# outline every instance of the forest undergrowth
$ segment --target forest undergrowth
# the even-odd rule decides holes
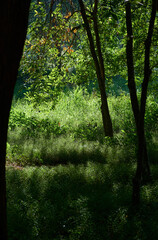
[[[51,240],[106,240],[117,239],[140,240],[157,239],[158,231],[158,200],[158,167],[157,163],[158,149],[158,105],[153,96],[149,96],[147,105],[145,121],[147,143],[153,179],[150,185],[142,186],[142,206],[136,214],[131,209],[132,179],[135,173],[136,161],[136,139],[134,122],[128,94],[123,94],[119,96],[109,96],[109,104],[114,131],[114,139],[104,137],[100,108],[100,99],[96,92],[89,94],[84,88],[78,88],[72,91],[62,93],[55,106],[50,102],[37,106],[22,99],[13,103],[10,116],[7,149],[7,187],[8,209],[8,227],[10,240],[23,240],[28,239]]]

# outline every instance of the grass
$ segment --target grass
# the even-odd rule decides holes
[[[33,104],[21,100],[13,104],[10,118],[7,149],[7,187],[9,240],[35,240],[106,240],[140,240],[157,239],[158,231],[158,195],[157,191],[158,175],[157,159],[158,147],[158,132],[157,128],[158,106],[154,99],[149,96],[146,116],[146,124],[147,138],[153,181],[150,185],[142,186],[141,199],[142,204],[140,210],[135,213],[131,207],[132,179],[135,172],[136,154],[135,140],[136,140],[134,124],[128,95],[109,98],[109,105],[114,128],[114,139],[105,138],[103,132],[99,97],[95,94],[90,95],[83,89],[80,88],[62,95],[54,109],[51,102],[39,106],[35,108]]]
[[[66,94],[63,93],[54,110],[50,101],[47,105],[42,105],[35,108],[33,104],[22,101],[15,102],[12,107],[9,125],[8,142],[8,149],[7,153],[8,160],[12,162],[16,161],[20,164],[50,164],[50,165],[69,162],[74,163],[74,161],[79,162],[79,160],[83,162],[87,159],[95,160],[99,157],[101,162],[105,162],[105,157],[110,151],[110,155],[114,148],[121,152],[128,145],[128,135],[131,135],[130,140],[130,145],[133,144],[131,140],[133,136],[131,130],[134,131],[132,114],[130,108],[129,100],[125,95],[117,99],[113,97],[110,98],[110,105],[115,133],[115,137],[113,141],[104,137],[100,107],[100,102],[99,97],[93,95],[89,95],[85,90],[78,88],[74,92],[70,92]],[[128,155],[126,149],[126,155]]]
[[[100,240],[107,239],[127,239],[131,240],[136,239],[157,239],[158,230],[157,226],[158,220],[157,214],[158,204],[157,198],[158,198],[157,184],[158,168],[154,169],[154,184],[143,187],[142,194],[142,205],[141,210],[133,214],[131,210],[131,181],[134,171],[130,164],[120,163],[116,162],[105,164],[87,162],[87,165],[59,165],[55,167],[29,167],[17,169],[9,166],[7,170],[8,206],[8,216],[9,240],[39,239],[46,240],[69,239],[78,240],[76,239],[91,240],[96,239]]]

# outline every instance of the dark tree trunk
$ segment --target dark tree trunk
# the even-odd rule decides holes
[[[153,32],[154,25],[156,13],[156,0],[152,0],[152,9],[150,21],[147,38],[145,42],[145,53],[144,74],[144,78],[142,86],[141,99],[141,103],[139,107],[136,91],[135,79],[134,74],[133,51],[133,36],[132,27],[131,6],[130,1],[126,1],[126,18],[127,34],[127,38],[126,53],[127,57],[128,77],[128,84],[129,88],[132,107],[133,112],[135,119],[136,126],[137,132],[138,143],[137,166],[136,172],[135,176],[133,180],[133,205],[139,205],[140,201],[140,187],[142,182],[149,181],[151,179],[150,168],[148,158],[146,142],[145,136],[144,123],[145,109],[146,105],[147,93],[148,84],[151,72],[149,64],[150,60],[150,52],[151,40]]]
[[[129,1],[127,2],[126,3],[126,18],[127,34],[127,38],[126,53],[127,59],[128,79],[128,86],[130,94],[131,103],[136,125],[137,133],[138,139],[139,137],[139,131],[138,133],[139,125],[139,105],[136,90],[135,78],[134,69],[133,50],[133,37],[132,22],[131,9],[131,5]],[[133,180],[133,202],[137,202],[137,204],[140,200],[140,185],[142,173],[142,159],[141,155],[138,154],[137,159],[137,169],[136,174]],[[138,140],[138,142],[142,142],[140,141]],[[138,148],[140,149],[139,145]]]
[[[0,240],[7,240],[7,224],[6,201],[6,191],[5,168],[6,144],[7,138],[7,134],[9,114],[13,95],[14,88],[16,81],[19,65],[23,49],[26,34],[28,18],[29,10],[30,0],[6,0],[1,2],[0,13],[0,31],[1,35],[0,42]]]
[[[105,136],[113,137],[113,132],[112,123],[109,111],[108,105],[106,92],[105,85],[105,78],[104,63],[101,50],[100,38],[99,37],[97,19],[97,8],[98,0],[95,0],[95,5],[93,14],[94,32],[95,30],[96,44],[97,52],[96,54],[95,46],[93,38],[89,24],[85,10],[84,4],[82,0],[78,0],[80,5],[81,13],[85,26],[90,45],[90,49],[95,65],[98,82],[101,96],[101,104],[102,102],[101,109],[102,117],[104,129]]]
[[[146,172],[149,175],[150,175],[150,172],[148,159],[146,156],[145,152],[147,152],[147,150],[145,138],[144,121],[146,104],[147,96],[148,85],[150,78],[151,73],[150,64],[150,50],[152,39],[154,26],[155,22],[156,12],[157,0],[152,0],[152,8],[150,20],[148,31],[148,34],[145,43],[145,52],[144,71],[144,77],[142,85],[141,99],[140,110],[140,125],[142,129],[142,134],[144,137],[144,148],[143,155],[144,153],[143,161],[144,159],[143,166],[145,166]],[[143,178],[145,177],[146,179],[146,176],[143,176]],[[147,176],[149,177],[150,179],[150,176]]]

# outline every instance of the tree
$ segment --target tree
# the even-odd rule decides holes
[[[65,7],[67,0],[66,2],[60,1],[56,4],[52,1],[54,8],[52,13],[52,5],[48,11],[42,2],[34,3],[32,14],[33,22],[30,22],[26,44],[21,67],[22,72],[25,72],[29,88],[27,88],[27,98],[35,103],[39,103],[39,101],[46,102],[51,99],[55,103],[58,95],[65,85],[70,85],[87,84],[93,82],[94,86],[98,78],[98,80],[102,104],[101,108],[104,130],[106,136],[112,136],[113,134],[112,123],[108,107],[107,96],[107,86],[104,81],[108,79],[108,86],[113,76],[119,74],[117,64],[119,56],[123,52],[117,50],[121,48],[120,44],[117,48],[117,43],[119,44],[118,30],[114,29],[118,26],[117,22],[116,9],[117,9],[116,2],[106,1],[108,2],[100,1],[98,7],[98,1],[96,1],[95,10],[89,3],[85,9],[84,4],[86,23],[82,19],[81,11],[78,6],[69,4],[69,7]],[[90,49],[87,47],[88,43],[88,38],[90,43]],[[107,76],[105,78],[105,68]],[[120,3],[117,0],[117,5]],[[89,29],[86,35],[85,32]]]
[[[21,66],[21,70],[27,72],[30,86],[27,92],[28,99],[34,99],[35,103],[40,101],[46,101],[52,98],[54,102],[61,89],[60,86],[64,86],[68,83],[77,83],[76,78],[76,74],[73,74],[71,65],[75,64],[74,70],[77,75],[81,76],[82,81],[86,80],[96,78],[93,76],[97,75],[101,96],[102,105],[101,107],[104,130],[106,136],[113,136],[112,122],[110,116],[105,88],[105,82],[104,63],[100,39],[97,15],[98,4],[96,0],[95,12],[92,15],[92,20],[94,24],[94,31],[96,39],[97,52],[95,49],[95,45],[90,26],[83,23],[78,6],[71,10],[74,7],[71,2],[66,10],[66,3],[62,4],[58,3],[53,11],[51,9],[51,5],[49,11],[45,10],[45,6],[41,1],[37,4],[33,3],[34,7],[33,8],[32,16],[35,21],[31,23],[30,21],[28,38],[26,42],[25,49]],[[84,51],[83,42],[76,41],[77,38],[83,38],[81,34],[86,30],[88,28],[91,35],[84,36],[87,49],[87,36],[91,43],[90,46],[92,57],[88,53],[82,63],[82,70],[77,72],[78,64],[76,64],[74,58],[79,62],[81,55],[77,58],[76,56],[79,52]],[[85,65],[93,61],[94,59],[94,62],[88,72]],[[93,65],[96,66],[96,72],[94,75]],[[88,78],[84,76],[88,73]],[[85,72],[81,71],[85,68]],[[79,28],[81,32],[79,34]]]
[[[90,12],[92,18],[94,29],[96,43],[96,47],[93,37],[86,12],[84,4],[82,0],[78,0],[80,5],[81,13],[85,26],[87,34],[89,41],[91,53],[95,64],[96,72],[100,91],[101,97],[101,104],[102,102],[101,108],[103,123],[105,135],[111,137],[113,136],[113,132],[112,123],[110,115],[108,106],[106,90],[105,89],[105,72],[104,61],[101,48],[100,35],[99,37],[98,22],[97,16],[98,6],[98,0],[95,0],[95,4],[94,7],[93,12]]]
[[[8,122],[11,104],[12,102],[13,92],[16,81],[19,65],[23,50],[24,43],[26,35],[27,26],[29,11],[30,0],[7,0],[1,2],[0,13],[0,30],[1,34],[0,43],[0,113],[1,111],[0,118],[0,240],[7,240],[7,224],[6,201],[6,189],[5,168],[5,164],[6,146],[7,136]]]
[[[32,2],[30,10],[30,15],[31,15],[28,28],[28,33],[27,38],[25,44],[24,52],[21,63],[20,68],[22,74],[20,77],[24,76],[27,88],[27,92],[25,95],[27,99],[33,101],[35,105],[40,102],[46,102],[51,100],[53,105],[55,104],[59,94],[62,88],[66,86],[67,83],[69,83],[69,70],[70,62],[66,59],[72,54],[75,43],[74,34],[71,30],[68,21],[70,14],[69,10],[64,10],[65,4],[61,5],[59,1],[58,5],[54,2],[55,7],[50,11],[52,4],[47,11],[46,6],[43,2],[36,3]]]
[[[148,159],[146,142],[145,135],[144,124],[145,110],[147,97],[147,93],[149,81],[151,76],[150,61],[150,51],[153,32],[156,14],[156,8],[157,0],[152,0],[152,6],[151,15],[149,23],[149,26],[146,39],[144,45],[145,49],[144,66],[144,78],[142,84],[140,104],[138,100],[135,79],[135,74],[133,54],[133,32],[132,23],[131,4],[129,0],[126,0],[125,3],[126,15],[127,37],[126,54],[127,58],[128,78],[128,85],[130,93],[131,103],[134,116],[135,120],[138,143],[137,166],[136,173],[133,182],[133,204],[138,205],[140,201],[140,188],[141,184],[144,179],[146,180],[150,179],[150,169]]]

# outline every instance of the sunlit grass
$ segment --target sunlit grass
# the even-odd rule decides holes
[[[109,104],[114,131],[114,139],[105,138],[104,136],[100,106],[100,100],[98,96],[92,94],[88,94],[85,89],[77,88],[76,90],[65,93],[62,93],[54,109],[51,102],[39,106],[35,108],[33,104],[29,103],[24,100],[19,100],[13,104],[10,118],[8,138],[8,148],[7,155],[8,161],[14,162],[15,161],[24,165],[27,164],[48,164],[50,165],[62,163],[84,163],[88,160],[100,162],[106,162],[114,158],[122,161],[135,161],[136,147],[136,138],[134,122],[130,104],[130,100],[128,95],[123,95],[116,97],[113,96],[109,97]],[[150,96],[148,103],[146,118],[145,118],[147,129],[147,139],[149,143],[149,151],[151,158],[155,158],[155,150],[157,143],[157,129],[157,117],[158,107],[154,100]]]

